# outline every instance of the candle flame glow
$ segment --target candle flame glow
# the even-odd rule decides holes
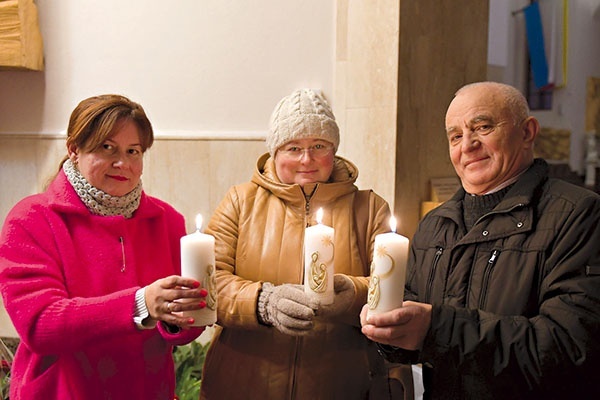
[[[395,217],[393,216],[391,216],[389,222],[391,231],[395,233],[396,231],[397,222]]]
[[[201,214],[197,214],[195,219],[196,227],[197,231],[200,231],[202,227],[203,221],[202,215]]]
[[[318,224],[320,224],[322,223],[323,213],[323,209],[321,208],[319,208],[317,212],[316,219]]]

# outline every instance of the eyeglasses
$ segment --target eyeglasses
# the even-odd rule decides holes
[[[300,160],[307,151],[311,157],[318,158],[328,156],[333,149],[333,146],[322,144],[316,144],[305,149],[301,147],[291,145],[289,146],[285,146],[277,151],[278,153],[285,157],[289,159]]]

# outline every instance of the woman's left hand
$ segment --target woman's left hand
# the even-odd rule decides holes
[[[346,275],[338,273],[334,275],[334,300],[332,304],[328,305],[321,305],[317,311],[317,315],[323,316],[329,318],[339,317],[348,311],[354,302],[356,295],[356,289],[351,279]]]
[[[193,279],[175,275],[160,279],[145,287],[145,299],[147,308],[150,315],[153,319],[163,321],[169,324],[179,326],[183,328],[189,327],[194,322],[193,318],[181,316],[181,312],[201,309],[206,307],[206,301],[204,300],[208,293],[206,289],[201,288],[200,283]]]

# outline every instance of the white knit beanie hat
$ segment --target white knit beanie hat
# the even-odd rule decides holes
[[[332,143],[336,152],[339,145],[339,129],[330,106],[320,92],[309,89],[300,89],[285,97],[276,105],[270,120],[270,126],[266,141],[271,156],[275,155],[276,150],[289,141],[308,138],[316,138],[325,140]]]

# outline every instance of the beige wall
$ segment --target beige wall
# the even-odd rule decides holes
[[[488,2],[479,0],[382,0],[375,2],[367,0],[338,0],[337,19],[335,93],[336,97],[335,110],[342,127],[342,149],[360,168],[359,186],[372,188],[389,202],[398,220],[398,232],[411,238],[420,218],[421,202],[429,200],[431,178],[456,176],[448,156],[447,142],[444,133],[444,117],[446,108],[456,90],[464,84],[486,79],[487,26]]]
[[[59,140],[48,137],[42,139],[38,136],[12,135],[0,135],[0,221],[4,221],[5,216],[18,200],[27,195],[40,192],[44,186],[56,171],[61,157],[65,154],[64,139]]]
[[[431,178],[452,177],[456,176],[449,158],[444,120],[446,110],[456,90],[465,84],[486,79],[487,52],[488,2],[479,0],[401,0],[398,88],[398,102],[395,197],[395,210],[404,222],[404,233],[412,237],[420,218],[421,202],[430,200]]]
[[[399,2],[395,0],[385,0],[374,2],[370,0],[337,0],[336,30],[335,97],[334,110],[340,126],[341,136],[340,152],[357,164],[359,171],[358,186],[364,189],[371,188],[394,206],[396,129],[398,77],[398,51]]]
[[[148,153],[145,160],[145,170],[143,180],[145,189],[148,193],[167,201],[185,215],[189,233],[195,229],[195,215],[201,213],[206,223],[230,186],[247,181],[251,178],[257,158],[267,150],[263,140],[158,140]]]
[[[144,162],[144,174],[142,178],[145,191],[170,203],[186,217],[188,231],[193,231],[195,215],[201,213],[207,220],[230,186],[250,179],[256,160],[266,150],[264,140],[233,139],[224,140],[188,139],[171,139],[159,138],[145,155]],[[42,191],[49,180],[56,172],[59,162],[65,154],[64,138],[58,137],[23,135],[0,135],[0,185],[3,189],[0,201],[0,215],[2,220],[17,201],[28,195]]]
[[[2,303],[2,299],[0,297],[0,337],[17,337],[17,334],[7,313],[6,312]]]

